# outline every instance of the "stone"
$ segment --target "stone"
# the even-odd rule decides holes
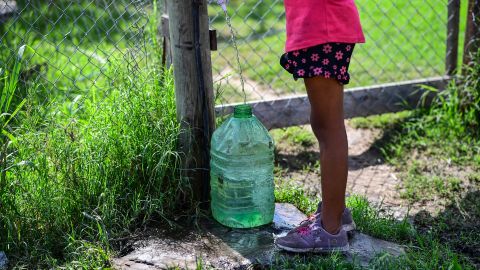
[[[293,205],[284,203],[276,203],[274,217],[272,224],[250,229],[234,229],[225,227],[212,220],[201,223],[202,231],[193,233],[180,239],[175,239],[166,235],[161,238],[147,240],[135,246],[140,246],[131,253],[120,258],[114,259],[114,266],[118,269],[165,269],[176,266],[182,269],[196,269],[197,258],[202,258],[203,263],[222,269],[241,269],[250,265],[257,264],[267,265],[271,262],[278,251],[274,245],[274,237],[286,233],[307,217]]]
[[[173,236],[165,234],[147,240],[143,240],[135,244],[138,248],[126,256],[114,260],[115,269],[133,269],[137,270],[150,269],[166,269],[173,267],[178,267],[182,269],[195,269],[198,259],[206,266],[221,269],[248,269],[255,265],[267,266],[280,257],[294,256],[294,254],[281,251],[274,245],[274,239],[285,234],[307,217],[292,204],[276,203],[274,219],[272,224],[250,229],[234,229],[225,227],[212,220],[204,221],[200,224],[201,230],[194,232],[179,233]],[[388,253],[395,257],[405,253],[403,248],[396,244],[374,238],[361,233],[353,233],[350,240],[351,251],[346,254],[347,259],[356,261],[365,266],[379,253]],[[305,256],[319,256],[313,254]]]
[[[2,270],[7,269],[8,263],[8,259],[5,253],[6,252],[0,251],[0,270]]]
[[[276,203],[275,208],[275,212],[273,220],[273,227],[276,229],[290,230],[297,226],[300,222],[306,219],[308,217],[304,213],[297,209],[294,205],[286,203]]]
[[[354,232],[350,240],[350,251],[346,254],[348,259],[351,260],[355,259],[359,263],[363,266],[367,266],[371,260],[379,254],[388,254],[392,256],[397,257],[405,254],[404,248],[400,245],[387,241],[375,238],[362,233]]]

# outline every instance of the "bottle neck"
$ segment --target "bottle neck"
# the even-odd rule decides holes
[[[243,104],[242,105],[238,105],[234,107],[234,118],[251,118],[253,114],[252,113],[252,109],[251,105]]]

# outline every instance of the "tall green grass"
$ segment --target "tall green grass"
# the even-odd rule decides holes
[[[179,128],[176,119],[172,73],[160,67],[157,60],[141,68],[118,62],[111,69],[117,79],[110,86],[104,99],[99,101],[90,95],[79,96],[76,104],[68,114],[63,112],[62,104],[51,104],[47,114],[40,117],[34,114],[40,111],[30,107],[36,104],[27,102],[21,114],[24,119],[15,134],[17,143],[14,147],[14,166],[6,171],[6,190],[1,198],[0,221],[0,249],[5,250],[16,266],[37,267],[50,267],[67,262],[77,261],[71,267],[98,267],[107,266],[113,238],[128,235],[132,230],[154,218],[168,222],[180,205],[188,204],[189,192],[187,184],[178,177],[176,143]]]
[[[9,124],[25,103],[25,100],[20,101],[17,105],[14,101],[15,92],[17,91],[17,86],[23,57],[26,47],[22,46],[19,50],[15,58],[15,63],[11,72],[5,69],[0,69],[0,76],[2,76],[0,83],[0,209],[6,207],[4,199],[7,197],[7,170],[13,165],[11,161],[13,153],[10,152],[11,144],[16,141],[13,133],[15,129]]]
[[[176,152],[179,128],[176,118],[172,73],[160,66],[161,50],[156,39],[157,21],[156,5],[152,7],[126,0],[115,1],[112,5],[95,1],[56,1],[42,2],[17,0],[20,16],[0,25],[0,66],[2,70],[0,84],[0,131],[0,173],[0,249],[6,252],[14,268],[53,268],[60,267],[89,269],[108,266],[117,239],[124,237],[153,220],[172,225],[172,218],[181,208],[187,216],[192,205],[189,185],[181,178],[177,166],[180,154]],[[26,43],[33,53],[24,56],[21,62],[16,50]]]
[[[469,164],[480,167],[480,66],[480,51],[474,54],[474,65],[466,68],[466,72],[450,83],[446,90],[442,91],[429,87],[425,97],[432,92],[436,94],[430,106],[418,109],[388,134],[389,142],[381,146],[385,155],[391,162],[396,163],[404,161],[405,153],[414,149],[432,155],[448,157],[453,162],[459,164]]]
[[[9,131],[8,125],[25,103],[25,99],[19,102],[18,104],[12,103],[13,102],[19,79],[23,56],[25,52],[26,46],[25,46],[20,47],[15,57],[15,62],[12,70],[10,73],[5,67],[4,69],[0,68],[0,76],[3,76],[0,81],[0,142],[2,145],[5,144],[7,139],[12,139],[12,135]]]

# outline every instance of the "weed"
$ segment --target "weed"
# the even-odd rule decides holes
[[[8,197],[8,185],[7,181],[8,171],[10,167],[14,166],[11,161],[12,157],[10,144],[17,141],[12,133],[16,130],[9,124],[18,113],[25,103],[25,100],[20,101],[18,104],[12,103],[15,93],[17,89],[17,85],[21,69],[22,60],[26,47],[24,44],[19,50],[16,56],[16,60],[12,72],[8,72],[5,68],[2,75],[2,69],[0,69],[0,76],[4,76],[1,81],[0,88],[0,209],[10,207],[12,201],[2,199]]]
[[[349,122],[353,128],[360,128],[364,129],[373,128],[385,129],[393,127],[397,123],[398,123],[412,115],[412,111],[401,111],[403,112],[391,113],[387,113],[379,115],[375,115],[367,117],[360,117],[352,118]]]
[[[393,257],[386,254],[378,254],[366,268],[373,269],[475,269],[474,264],[466,257],[457,253],[447,245],[439,241],[439,234],[422,228],[418,231],[405,219],[399,221],[387,213],[382,213],[379,208],[373,207],[366,198],[358,196],[352,196],[347,198],[347,204],[350,208],[358,230],[363,233],[385,240],[403,243],[406,250],[406,255],[398,257]],[[280,257],[272,264],[272,269],[364,269],[354,262],[347,262],[344,257],[336,253],[326,257],[309,255],[305,256],[300,255],[293,257]],[[301,188],[290,185],[282,185],[277,187],[276,194],[276,200],[280,202],[290,202],[306,213],[312,213],[316,208],[316,200],[308,196]],[[453,227],[449,227],[452,231],[452,239],[456,239],[464,247],[471,247],[474,251],[479,237],[475,234],[465,235],[459,239],[453,236]],[[434,227],[441,228],[442,224],[450,224],[454,219],[455,213],[447,216],[452,218],[450,223],[443,219],[438,221],[424,220],[429,228]],[[465,207],[473,204],[470,200],[461,204]],[[480,197],[472,195],[471,199]],[[470,224],[476,223],[475,218]],[[470,240],[464,243],[466,239]]]
[[[294,205],[301,211],[309,215],[316,211],[318,201],[316,202],[311,198],[307,196],[304,190],[297,186],[290,184],[281,184],[275,188],[275,198],[277,202],[290,203]]]
[[[413,227],[411,226],[406,217],[400,221],[396,220],[393,216],[386,214],[381,214],[379,210],[370,205],[366,198],[358,196],[352,196],[347,199],[347,206],[351,208],[353,217],[359,230],[372,236],[387,240],[399,242],[407,242],[413,237],[414,233]]]
[[[402,183],[403,190],[400,194],[402,198],[410,201],[411,203],[416,202],[424,202],[433,200],[437,198],[452,199],[455,195],[462,191],[463,186],[462,184],[462,180],[458,178],[450,176],[428,175],[423,173],[422,165],[417,161],[411,162],[408,170],[404,175]]]
[[[91,96],[86,96],[81,109],[68,114],[61,113],[62,106],[41,122],[41,130],[27,118],[21,132],[16,134],[18,143],[16,150],[15,162],[23,165],[12,168],[5,178],[10,191],[2,197],[2,203],[11,202],[11,208],[1,208],[0,245],[18,265],[38,265],[42,267],[51,267],[66,260],[104,263],[110,252],[110,239],[124,235],[153,218],[167,222],[177,208],[188,205],[188,185],[178,177],[176,143],[178,128],[171,71],[163,71],[154,65],[137,71],[123,64],[123,68],[114,68],[117,79],[106,99],[94,103]]]
[[[303,147],[309,147],[315,144],[316,140],[315,136],[312,132],[301,127],[289,127],[291,128],[272,130],[271,132],[276,142],[285,142],[291,145],[300,145]]]
[[[271,265],[269,269],[286,269],[307,270],[311,270],[316,269],[320,270],[335,269],[347,269],[351,270],[358,269],[363,269],[359,265],[351,262],[346,261],[343,255],[339,253],[335,253],[325,256],[312,256],[311,254],[305,255],[298,255],[291,257],[280,257],[276,258],[272,265]]]
[[[475,267],[462,256],[457,254],[446,245],[439,242],[436,238],[431,235],[423,235],[417,234],[413,242],[408,246],[406,246],[406,255],[396,258],[390,256],[379,254],[369,265],[368,269],[422,269],[426,270],[433,269],[475,269]]]
[[[479,117],[480,113],[480,82],[480,69],[477,65],[470,68],[467,75],[462,79],[451,83],[445,91],[439,92],[435,89],[429,88],[427,92],[437,92],[430,107],[418,109],[401,123],[387,135],[389,138],[384,145],[379,145],[388,159],[395,162],[403,162],[409,157],[405,153],[414,149],[432,156],[448,156],[454,164],[472,164],[479,160],[480,150],[480,141],[478,140],[480,133]],[[480,60],[480,51],[476,57]]]

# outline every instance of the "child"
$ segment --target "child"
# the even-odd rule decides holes
[[[285,69],[293,75],[294,79],[303,78],[311,106],[311,124],[313,131],[319,142],[320,148],[322,202],[318,203],[318,208],[314,215],[284,236],[276,239],[276,245],[282,249],[294,252],[317,252],[346,251],[349,247],[346,232],[354,229],[354,223],[350,212],[345,206],[345,193],[348,169],[348,147],[343,114],[343,95],[344,85],[348,83],[350,78],[348,69],[355,43],[364,43],[364,38],[357,9],[353,0],[284,0],[286,12],[287,34],[285,53],[281,56],[280,63]]]

